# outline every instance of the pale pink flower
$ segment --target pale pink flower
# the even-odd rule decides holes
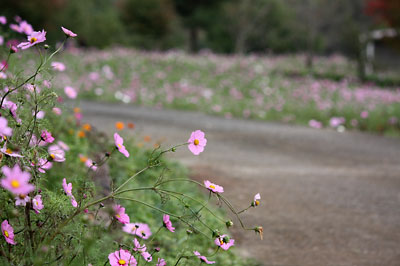
[[[161,258],[158,258],[158,260],[156,266],[166,266],[167,265],[165,260]]]
[[[74,99],[77,97],[77,91],[73,88],[69,86],[66,86],[64,89],[65,94],[69,97],[69,98]]]
[[[15,24],[10,24],[10,28],[14,31],[20,33],[22,32],[19,25]]]
[[[67,196],[72,196],[72,183],[68,183],[68,185],[65,177],[63,180],[63,181],[62,185],[65,193],[66,193]]]
[[[117,133],[115,133],[114,136],[115,145],[119,152],[121,152],[124,156],[128,157],[130,156],[128,151],[126,149],[124,145],[123,144],[123,138]]]
[[[57,145],[65,151],[69,151],[70,149],[68,145],[62,141],[58,141],[57,144]]]
[[[13,245],[16,245],[16,243],[14,239],[14,231],[13,227],[9,224],[7,220],[4,220],[1,225],[1,229],[2,233],[5,238],[6,242]]]
[[[136,266],[137,264],[137,262],[133,255],[127,250],[120,249],[120,250],[109,254],[108,258],[111,266]]]
[[[74,196],[72,195],[71,194],[70,199],[71,203],[73,207],[77,208],[78,206],[78,204]]]
[[[213,264],[216,262],[214,261],[209,261],[206,257],[201,255],[198,251],[194,251],[193,253],[202,261],[200,262],[203,262],[207,264]]]
[[[113,208],[115,214],[115,218],[120,222],[123,224],[128,224],[130,221],[129,217],[125,212],[125,208],[120,205],[114,205]]]
[[[360,113],[360,117],[364,119],[368,118],[369,114],[369,112],[365,110]]]
[[[234,245],[234,239],[230,239],[227,235],[223,235],[215,239],[215,243],[216,245],[221,247],[222,249],[227,250],[232,246]]]
[[[309,121],[309,126],[313,128],[320,129],[322,128],[322,123],[316,120],[313,119]]]
[[[133,240],[134,244],[133,250],[135,251],[142,252],[146,251],[146,245],[144,244],[141,246],[138,240],[136,238]]]
[[[63,149],[57,145],[52,145],[48,148],[48,152],[51,159],[56,162],[61,162],[65,161],[65,153]]]
[[[2,117],[0,117],[0,135],[1,137],[6,136],[11,136],[12,134],[12,130],[9,126],[8,128],[8,122],[6,118]]]
[[[43,84],[46,88],[51,88],[52,85],[50,81],[46,80],[45,81],[44,79]]]
[[[260,193],[257,193],[254,197],[254,199],[252,203],[253,208],[254,207],[259,206],[261,197],[260,198]]]
[[[51,110],[57,115],[61,115],[62,114],[62,110],[60,108],[56,107],[55,107]]]
[[[15,205],[18,206],[26,206],[26,203],[30,201],[30,197],[24,194],[21,194],[15,197]]]
[[[61,62],[52,62],[51,65],[55,71],[56,70],[62,72],[66,69],[65,65]]]
[[[207,139],[205,139],[205,134],[201,130],[197,130],[193,132],[192,132],[190,137],[188,141],[189,145],[188,146],[189,150],[195,155],[199,155],[202,151],[203,152],[205,145],[206,147]]]
[[[9,166],[3,166],[1,170],[5,176],[6,177],[1,180],[1,186],[16,195],[22,194],[26,195],[33,191],[35,189],[34,185],[28,183],[31,176],[29,172],[25,172],[21,170],[19,166],[17,164],[12,168],[7,167]]]
[[[67,37],[75,37],[78,35],[69,30],[63,27],[61,27],[62,31],[64,32]]]
[[[47,143],[52,143],[54,141],[54,137],[52,137],[51,133],[46,130],[43,130],[41,134],[41,140]]]
[[[170,216],[166,214],[164,214],[163,217],[163,223],[164,227],[166,227],[169,231],[174,232],[175,228],[173,227],[171,222],[170,220]]]
[[[40,213],[40,210],[43,209],[44,206],[42,202],[41,195],[36,195],[32,200],[32,205],[34,210],[37,214]]]
[[[4,43],[4,37],[0,35],[0,45],[1,47]],[[0,70],[3,69],[1,66]]]
[[[21,155],[18,153],[12,150],[5,145],[0,149],[0,153],[1,151],[2,153],[11,157],[17,157],[21,158],[25,156]]]
[[[209,180],[205,180],[204,183],[205,187],[211,191],[215,193],[220,193],[224,192],[224,191],[223,187],[210,182]]]
[[[45,173],[45,171],[52,168],[52,163],[49,161],[45,159],[42,158],[41,157],[36,165],[34,162],[31,162],[32,167],[33,166],[37,165],[38,168],[37,168],[39,172],[44,173]]]
[[[5,16],[0,16],[0,24],[1,24],[5,25],[7,22],[7,20]]]
[[[150,253],[146,251],[140,253],[144,259],[148,262],[151,262],[152,261],[152,257]]]
[[[32,34],[28,36],[28,42],[24,42],[19,44],[17,47],[23,49],[23,50],[31,47],[35,45],[36,44],[43,42],[46,40],[46,33],[43,29],[41,32],[35,32],[37,31],[32,32]]]
[[[44,111],[40,111],[36,114],[36,118],[39,119],[43,119],[45,115],[45,112]],[[34,113],[33,114],[34,116]]]
[[[150,229],[148,225],[147,224],[139,223],[128,223],[123,226],[122,230],[130,234],[136,235],[144,239],[148,239],[152,234]]]
[[[26,22],[28,21],[21,21],[19,25],[20,33],[23,33],[27,35],[31,35],[34,31],[33,32],[33,27],[28,23]]]
[[[331,127],[336,128],[341,125],[345,122],[345,118],[343,117],[332,117],[329,122]]]

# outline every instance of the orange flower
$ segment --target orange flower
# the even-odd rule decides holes
[[[145,138],[143,140],[146,142],[150,142],[151,141],[151,137],[147,135],[143,137]]]
[[[125,125],[124,124],[123,122],[119,121],[115,123],[115,126],[117,130],[123,130]]]
[[[82,110],[78,107],[76,107],[73,109],[74,113],[80,113],[81,111]]]
[[[87,131],[91,131],[91,127],[92,128],[90,124],[87,123],[82,126],[83,130]]]
[[[81,162],[84,163],[89,159],[87,157],[80,154],[79,157]]]
[[[84,131],[80,131],[79,130],[78,135],[80,138],[84,138],[86,135]]]
[[[128,124],[127,122],[127,127],[130,129],[134,129],[135,128],[135,124],[131,122],[129,122]]]

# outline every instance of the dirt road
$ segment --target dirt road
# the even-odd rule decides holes
[[[153,109],[129,106],[81,102],[85,120],[107,132],[114,133],[114,124],[117,120],[136,123],[135,135],[150,135],[154,139],[163,141],[165,145],[186,142],[192,130],[200,129],[205,132],[208,143],[204,152],[199,156],[194,156],[185,148],[179,150],[173,156],[192,169],[192,178],[201,180],[209,179],[225,187],[225,193],[239,209],[246,206],[257,192],[261,193],[261,206],[248,212],[245,221],[250,225],[262,225],[264,229],[264,241],[249,232],[233,231],[235,237],[239,239],[237,247],[244,255],[257,258],[263,265],[400,265],[400,140],[353,132],[339,133],[329,130],[317,130],[304,127],[253,121],[231,120],[195,113]]]

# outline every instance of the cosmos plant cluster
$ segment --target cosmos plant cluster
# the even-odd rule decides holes
[[[175,152],[178,147],[186,145],[193,155],[198,155],[203,152],[207,144],[205,133],[200,130],[192,132],[187,142],[160,152],[154,158],[150,158],[147,166],[124,180],[122,184],[102,198],[90,196],[84,192],[81,196],[82,189],[74,187],[67,176],[58,185],[61,197],[67,198],[74,211],[38,241],[34,241],[36,232],[35,226],[40,227],[44,224],[32,224],[32,215],[38,215],[49,206],[42,193],[38,180],[45,177],[55,164],[68,164],[67,156],[71,146],[60,139],[46,128],[39,128],[39,120],[46,119],[47,114],[42,110],[41,99],[46,99],[48,105],[54,105],[51,110],[55,116],[60,116],[63,111],[54,104],[60,98],[51,90],[52,86],[50,80],[42,80],[40,84],[48,90],[41,91],[37,84],[42,72],[49,66],[61,72],[65,67],[62,63],[52,61],[53,56],[61,50],[66,40],[77,37],[71,30],[60,27],[66,38],[59,48],[49,55],[42,56],[43,50],[48,49],[45,30],[34,31],[31,25],[19,18],[15,18],[17,23],[8,25],[14,31],[26,35],[26,40],[18,43],[10,42],[8,59],[2,63],[0,71],[3,75],[3,79],[7,79],[7,75],[15,77],[13,73],[7,73],[10,57],[27,49],[36,49],[41,56],[41,62],[33,75],[12,87],[5,86],[2,92],[0,106],[1,110],[0,123],[1,146],[0,151],[1,165],[1,187],[3,195],[14,202],[15,208],[24,209],[24,227],[16,230],[13,218],[6,218],[4,212],[1,213],[1,231],[8,248],[0,250],[2,256],[12,265],[18,264],[12,254],[14,247],[20,247],[26,250],[26,256],[38,249],[43,250],[52,241],[62,234],[64,229],[81,215],[89,213],[94,206],[104,206],[109,200],[113,200],[109,216],[105,219],[111,221],[109,225],[119,224],[122,231],[132,236],[131,245],[120,245],[119,250],[109,250],[108,263],[113,266],[124,266],[140,265],[140,258],[146,263],[159,266],[167,265],[167,261],[157,255],[161,248],[150,249],[149,243],[164,228],[167,234],[174,234],[176,223],[183,222],[192,229],[196,228],[178,215],[161,210],[145,203],[145,207],[156,209],[161,212],[160,227],[154,234],[148,224],[132,222],[124,206],[118,203],[119,199],[130,200],[123,196],[141,188],[130,189],[127,185],[141,173],[149,169],[160,165],[159,157],[167,152]],[[255,195],[247,208],[241,211],[236,211],[223,195],[224,188],[206,179],[203,184],[192,180],[160,180],[150,189],[162,193],[170,193],[174,196],[174,191],[163,190],[162,184],[172,181],[180,182],[184,181],[193,183],[208,191],[210,197],[215,197],[232,211],[244,229],[254,231],[262,236],[263,230],[261,226],[246,228],[238,215],[250,208],[259,206],[261,198],[259,194]],[[113,136],[113,148],[98,162],[79,154],[80,161],[84,162],[89,171],[95,172],[113,156],[123,156],[127,160],[132,160],[131,154],[125,146],[123,137],[117,131]],[[216,247],[214,255],[220,250],[227,250],[235,245],[235,240],[224,234],[209,227],[211,236],[210,247]],[[213,260],[193,248],[193,256],[178,257],[175,266],[184,259],[197,259],[200,263],[215,264]],[[66,85],[64,92],[67,98],[75,99],[79,93],[73,88]],[[91,124],[84,124],[84,130],[78,133],[78,137],[85,137],[85,131],[91,131]],[[75,107],[74,115],[77,122],[83,118],[79,109]],[[20,116],[21,110],[32,108],[32,115]],[[6,25],[7,19],[0,15],[0,23]],[[225,222],[227,227],[233,226],[233,222],[229,220]],[[14,95],[17,99],[24,99],[17,102],[11,101]],[[124,126],[117,123],[117,130]],[[22,134],[20,128],[26,129]],[[209,209],[204,204],[202,208]],[[4,42],[3,36],[0,41]],[[145,243],[151,237],[150,241]]]

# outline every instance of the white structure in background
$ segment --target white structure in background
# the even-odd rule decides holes
[[[367,34],[361,34],[359,38],[360,38],[360,41],[365,49],[366,62],[365,63],[365,74],[368,75],[372,74],[374,70],[373,67],[373,63],[375,56],[375,42],[376,40],[380,40],[384,38],[393,38],[399,35],[399,34],[396,30],[392,28],[387,28],[389,29],[384,29],[374,30],[370,32]]]

